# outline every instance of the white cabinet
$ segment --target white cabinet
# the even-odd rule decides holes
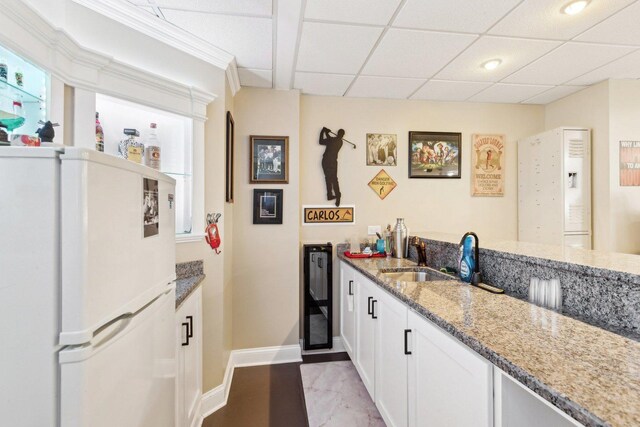
[[[354,364],[371,398],[375,401],[375,348],[376,320],[377,286],[361,275],[356,273],[355,277],[356,295],[356,347]]]
[[[378,290],[378,301],[375,305],[375,313],[377,317],[377,328],[375,352],[375,364],[376,368],[375,383],[375,400],[378,409],[388,427],[404,427],[408,425],[407,395],[408,391],[408,363],[410,331],[407,327],[407,319],[408,309],[406,305],[385,291]]]
[[[355,341],[356,337],[355,302],[355,270],[341,261],[340,266],[340,334],[344,346],[351,359],[355,361]]]
[[[408,390],[409,400],[409,426],[441,426],[480,427],[493,425],[492,364],[469,349],[454,338],[411,310],[407,318],[412,337],[411,350],[412,354],[409,358],[409,385]]]
[[[200,410],[202,394],[202,288],[198,287],[182,304],[176,312],[177,359],[176,402],[176,427],[192,427],[200,424]]]

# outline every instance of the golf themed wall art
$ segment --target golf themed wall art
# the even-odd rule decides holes
[[[367,145],[366,143],[367,166],[397,166],[397,134],[388,134],[368,133],[366,136]]]
[[[409,131],[409,178],[461,178],[461,133],[441,132],[421,132]]]
[[[288,136],[258,136],[250,135],[250,159],[251,163],[250,172],[250,183],[275,183],[288,184]]]
[[[504,196],[504,166],[503,162],[504,152],[504,135],[482,135],[474,134],[472,137],[472,196],[480,196],[497,197]]]
[[[340,207],[341,195],[337,174],[338,170],[338,165],[337,161],[339,152],[344,142],[352,145],[355,150],[356,144],[349,141],[344,138],[345,132],[342,128],[336,133],[332,132],[329,128],[323,127],[320,133],[319,140],[319,144],[325,146],[325,151],[322,158],[322,166],[325,177],[326,190],[327,194],[327,200],[335,200],[335,206]]]

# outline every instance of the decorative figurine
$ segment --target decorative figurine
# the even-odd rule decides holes
[[[356,145],[343,138],[345,132],[342,128],[336,134],[324,126],[320,134],[319,143],[326,146],[322,161],[323,170],[325,177],[327,196],[327,200],[336,200],[335,204],[338,208],[340,205],[341,196],[337,174],[338,165],[337,162],[338,154],[343,145],[343,141],[352,145],[355,150]]]
[[[41,120],[37,123],[44,125],[35,132],[40,138],[42,142],[53,142],[53,138],[55,137],[55,133],[54,128],[60,125],[57,123],[53,123],[50,121],[45,122]]]

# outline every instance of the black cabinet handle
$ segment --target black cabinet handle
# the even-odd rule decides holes
[[[311,254],[311,262],[315,262],[315,254]]]
[[[187,323],[182,323],[182,326],[185,327],[186,327],[186,332],[185,336],[186,338],[186,342],[182,342],[182,346],[188,346],[189,344],[189,337],[190,339],[189,332],[189,324]]]
[[[368,297],[368,314],[371,315],[372,313],[372,306],[371,308],[372,304],[371,303],[373,299],[373,297]]]
[[[186,316],[186,318],[189,322],[187,330],[188,339],[193,337],[193,316]]]
[[[348,295],[353,295],[352,284],[353,286],[353,280],[350,280],[349,282]]]
[[[374,304],[377,303],[377,300],[373,300],[371,304],[372,310],[371,309],[371,314],[373,319],[377,319],[377,316],[375,314],[375,308]]]
[[[411,329],[405,329],[404,332],[404,354],[407,355],[411,355],[412,353],[412,352],[408,350],[408,333],[412,332],[411,331]]]
[[[322,258],[318,258],[318,266],[319,268],[323,268],[322,265]]]

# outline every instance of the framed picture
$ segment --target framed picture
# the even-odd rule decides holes
[[[282,211],[283,207],[283,189],[253,189],[253,224],[282,224],[283,220],[283,215]]]
[[[393,134],[367,134],[367,144],[366,148],[367,162],[367,166],[397,166],[397,135]]]
[[[230,111],[227,111],[226,119],[226,202],[233,203],[234,195],[234,187],[233,183],[234,179],[234,121]]]
[[[288,137],[284,136],[252,136],[250,138],[250,183],[288,183]]]
[[[439,132],[409,132],[409,178],[461,178],[461,133]]]

